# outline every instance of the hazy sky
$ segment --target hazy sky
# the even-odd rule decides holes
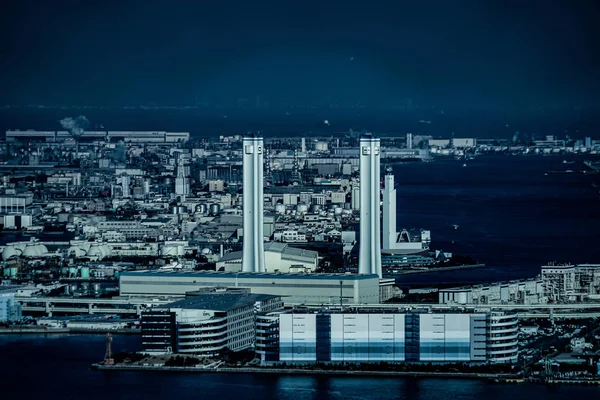
[[[375,105],[399,103],[410,97],[415,104],[483,104],[492,105],[600,104],[600,2],[592,0],[491,0],[387,1],[317,0],[239,1],[215,0],[128,1],[124,0],[46,1],[11,0],[3,4],[0,20],[0,103],[127,104],[192,104],[196,96],[212,101],[228,98],[261,96],[265,99],[300,102],[359,101]]]

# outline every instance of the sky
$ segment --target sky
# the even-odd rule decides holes
[[[489,107],[551,105],[596,105],[600,103],[600,6],[595,0],[446,0],[390,1],[318,0],[281,0],[277,1],[221,0],[129,1],[125,0],[51,1],[8,0],[0,15],[0,104],[191,105],[197,101],[213,103],[244,97],[279,104],[364,104],[375,108],[407,103],[410,98],[414,105],[485,105]]]

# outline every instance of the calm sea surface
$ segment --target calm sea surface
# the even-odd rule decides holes
[[[600,387],[549,387],[542,385],[496,385],[474,380],[460,380],[393,378],[318,377],[230,374],[205,374],[118,372],[91,371],[88,366],[104,357],[104,337],[100,335],[29,335],[25,336],[1,335],[0,340],[0,381],[2,385],[1,393],[8,398],[37,399],[182,399],[258,399],[262,400],[277,399],[362,399],[459,400],[532,399],[557,400],[569,397],[595,399],[600,397]],[[139,338],[130,336],[115,336],[113,344],[115,351],[137,350],[139,346]]]
[[[545,174],[549,171],[584,171],[583,161],[591,157],[573,156],[482,156],[467,162],[451,160],[397,165],[393,167],[397,185],[397,228],[419,228],[430,229],[432,233],[432,248],[472,257],[485,264],[486,268],[405,277],[400,281],[421,283],[440,282],[478,282],[515,279],[536,276],[544,263],[555,261],[579,263],[600,263],[600,202],[598,190],[591,185],[595,182],[600,184],[600,175],[580,174]],[[459,229],[454,231],[453,224],[459,225]]]

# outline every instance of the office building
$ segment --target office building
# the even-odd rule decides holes
[[[15,295],[17,291],[17,288],[4,288],[0,287],[0,322],[15,322],[21,320],[21,305],[15,302]]]
[[[245,272],[265,272],[264,247],[263,208],[264,204],[263,183],[263,140],[262,136],[254,134],[244,136],[243,143],[243,221],[244,230],[242,264],[242,270]]]
[[[541,267],[541,277],[544,285],[546,297],[554,302],[578,302],[592,300],[600,300],[600,264],[581,264],[577,265],[569,264],[550,264]]]
[[[380,140],[369,134],[360,137],[360,236],[359,259],[359,274],[375,274],[382,278],[381,258],[380,229]]]
[[[148,311],[142,312],[141,320],[142,334],[142,351],[146,353],[159,354],[177,353],[186,354],[192,354],[209,357],[217,355],[224,350],[238,351],[253,347],[255,339],[255,311],[268,312],[282,308],[283,304],[280,297],[268,295],[255,295],[244,293],[226,293],[218,293],[193,295],[179,301],[156,307]]]

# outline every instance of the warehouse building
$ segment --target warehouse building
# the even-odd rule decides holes
[[[154,308],[148,311],[142,312],[141,324],[142,334],[142,352],[150,354],[167,354],[171,353],[192,354],[208,357],[218,355],[222,350],[240,351],[254,346],[255,336],[255,312],[260,311],[267,312],[282,308],[283,304],[279,296],[249,294],[249,293],[215,293],[210,294],[202,293],[196,296],[191,296],[179,301]]]
[[[279,362],[294,363],[338,363],[421,362],[450,363],[461,362],[484,363],[511,363],[518,359],[518,320],[516,314],[486,311],[476,311],[440,313],[414,310],[382,309],[364,307],[344,310],[316,309],[300,309],[259,315],[257,319],[257,332],[256,349],[263,365]]]
[[[254,294],[267,294],[281,296],[285,303],[337,304],[341,301],[345,304],[376,304],[380,302],[380,285],[378,276],[373,274],[356,275],[350,274],[330,274],[272,273],[201,271],[182,272],[164,271],[141,271],[137,272],[125,272],[120,275],[120,292],[121,296],[137,297],[142,296],[154,297],[165,296],[185,296],[186,292],[190,292],[209,287],[242,288],[247,288]]]
[[[265,244],[264,249],[265,266],[266,272],[281,272],[285,273],[292,272],[314,272],[318,266],[318,252],[295,248],[283,243],[271,242]],[[228,253],[219,259],[216,264],[216,269],[220,271],[233,272],[238,272],[242,270],[242,251]]]

